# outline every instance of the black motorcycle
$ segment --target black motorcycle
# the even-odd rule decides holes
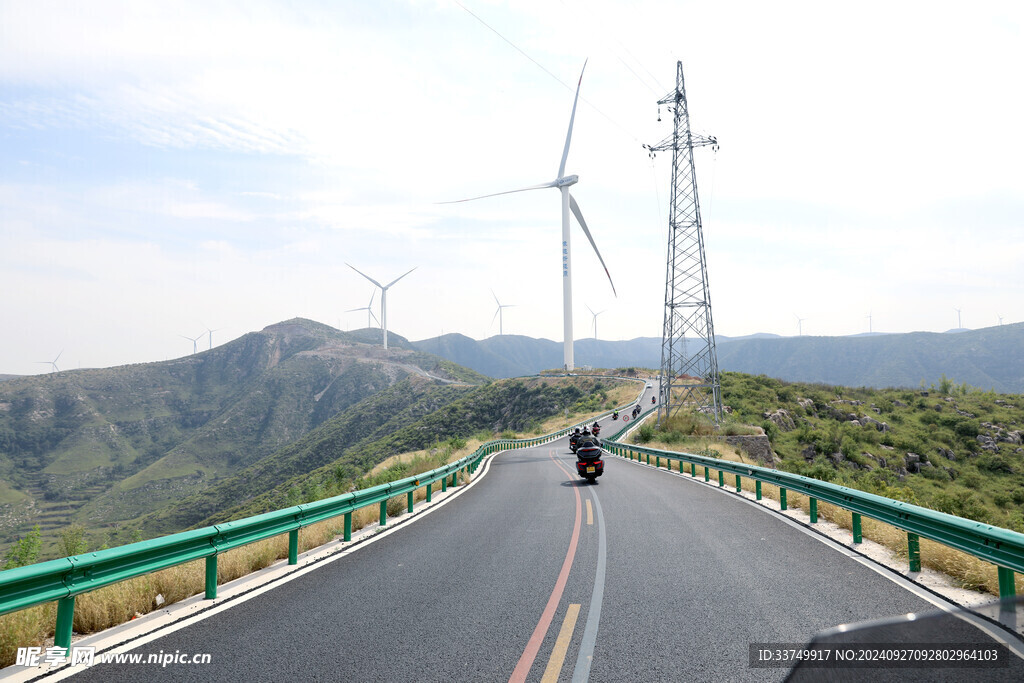
[[[578,474],[589,482],[594,483],[596,478],[603,475],[604,463],[601,458],[602,454],[599,440],[592,436],[585,439],[581,439],[576,451],[577,461],[576,465]]]

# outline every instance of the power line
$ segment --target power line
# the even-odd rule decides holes
[[[476,14],[470,10],[458,0],[453,0],[456,4],[521,54],[568,90],[574,92],[574,88],[566,83],[493,27]],[[580,97],[580,100],[606,119],[610,123],[616,127],[635,142],[640,143],[640,139],[631,133],[623,126],[606,114],[599,108],[584,97]]]

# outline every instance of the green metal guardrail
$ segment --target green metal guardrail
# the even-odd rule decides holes
[[[380,504],[380,525],[386,525],[388,499],[406,494],[408,512],[413,512],[414,491],[425,487],[427,502],[431,501],[433,485],[440,481],[442,491],[458,485],[458,473],[465,471],[472,476],[484,457],[499,451],[531,447],[564,437],[579,425],[590,424],[588,420],[547,435],[521,440],[501,439],[484,443],[471,455],[426,473],[338,496],[234,521],[109,549],[67,557],[0,572],[0,615],[53,601],[58,601],[55,647],[70,648],[75,596],[109,585],[205,557],[205,599],[215,599],[217,594],[217,562],[219,554],[230,549],[289,533],[289,564],[297,564],[299,531],[302,527],[344,515],[343,541],[351,541],[353,511],[375,504]]]
[[[755,480],[755,498],[761,500],[761,482],[779,487],[781,509],[787,509],[786,491],[791,490],[807,496],[810,501],[810,523],[817,523],[817,502],[821,500],[851,511],[854,544],[862,542],[861,524],[863,515],[907,531],[910,572],[920,571],[919,538],[924,537],[962,551],[997,566],[1000,598],[1012,597],[1015,593],[1014,572],[1024,572],[1024,534],[962,518],[853,489],[773,469],[702,456],[661,450],[615,441],[625,429],[603,443],[605,450],[617,456],[638,460],[645,455],[649,465],[655,457],[655,466],[660,467],[663,458],[669,470],[676,461],[682,474],[684,463],[690,463],[690,476],[697,477],[696,466],[704,468],[704,481],[710,481],[709,471],[718,471],[718,487],[725,487],[725,472],[735,475],[735,492],[741,492],[742,476]]]

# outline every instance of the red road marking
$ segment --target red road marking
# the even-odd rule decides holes
[[[537,655],[552,621],[564,590],[576,551],[581,529],[581,499],[578,489],[573,487],[576,501],[574,528],[566,556],[553,590],[539,621],[532,634],[509,680],[518,683],[525,681]],[[549,452],[549,456],[566,475],[571,477],[566,469]]]

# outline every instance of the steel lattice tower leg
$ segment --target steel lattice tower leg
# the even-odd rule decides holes
[[[712,416],[717,424],[722,415],[720,383],[693,153],[693,148],[708,145],[718,146],[715,137],[692,136],[681,61],[677,63],[676,89],[658,102],[667,106],[674,114],[674,133],[657,146],[647,148],[652,152],[669,150],[673,152],[664,318],[660,378],[659,424],[682,409],[698,411]]]

